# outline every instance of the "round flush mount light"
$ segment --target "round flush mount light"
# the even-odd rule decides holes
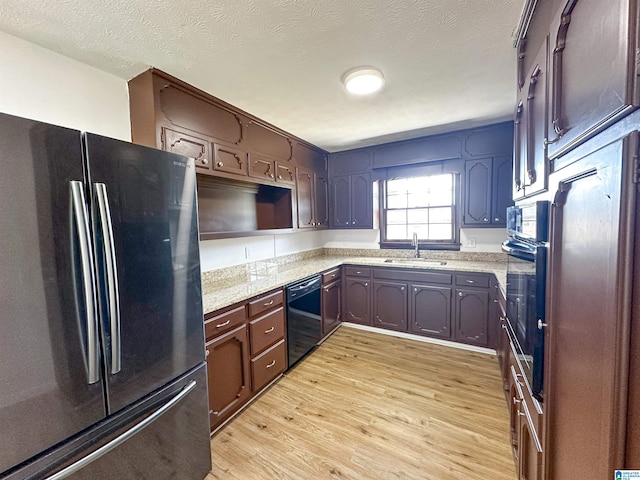
[[[346,72],[342,77],[343,82],[347,91],[355,95],[367,95],[381,90],[385,82],[384,77],[381,71],[374,67],[357,67]]]

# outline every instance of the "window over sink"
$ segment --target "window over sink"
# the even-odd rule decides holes
[[[381,245],[385,248],[409,248],[415,232],[420,248],[428,248],[459,249],[458,201],[459,197],[459,176],[456,172],[439,174],[390,178],[381,182],[382,186],[381,205]]]

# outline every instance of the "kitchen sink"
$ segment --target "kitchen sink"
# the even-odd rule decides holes
[[[402,259],[396,258],[391,259],[386,259],[384,263],[401,264],[406,264],[419,263],[420,265],[431,266],[442,266],[447,264],[447,262],[428,259],[422,258],[406,258]]]

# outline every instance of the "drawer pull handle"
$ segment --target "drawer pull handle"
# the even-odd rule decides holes
[[[274,331],[275,330],[275,326],[272,326],[272,327],[264,331],[265,334],[268,334]]]
[[[207,358],[210,354],[210,352],[207,348],[205,351],[205,358]]]
[[[226,326],[230,324],[231,322],[231,320],[227,320],[227,321],[220,324],[216,325],[216,328],[221,328]]]
[[[265,308],[266,307],[270,306],[274,304],[274,300],[273,299],[269,302],[264,304]]]
[[[273,360],[270,364],[266,365],[267,370],[268,369],[271,368],[276,365],[276,360]]]
[[[521,400],[514,397],[513,398],[513,404],[515,405],[519,405],[517,404],[521,403]]]
[[[472,280],[466,280],[466,282],[472,284],[476,282]]]
[[[356,274],[360,274],[363,272],[360,271],[356,271]]]

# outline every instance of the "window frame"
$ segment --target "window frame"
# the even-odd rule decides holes
[[[453,174],[453,195],[452,216],[453,240],[419,240],[418,245],[418,250],[460,250],[461,207],[461,174],[455,171],[443,172]],[[386,206],[387,200],[387,181],[399,178],[406,178],[438,175],[442,173],[435,173],[429,174],[417,174],[398,175],[397,177],[379,180],[379,190],[380,194],[378,198],[380,222],[379,226],[380,230],[380,248],[389,249],[413,249],[416,247],[411,244],[411,239],[401,240],[391,240],[387,239],[387,210]]]

